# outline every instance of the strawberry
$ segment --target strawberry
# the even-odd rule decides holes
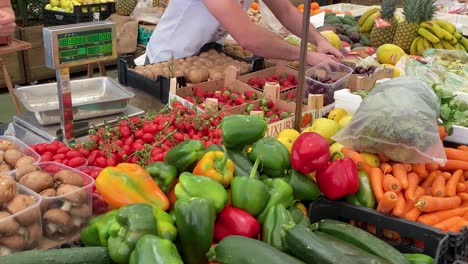
[[[195,87],[194,90],[194,96],[197,97],[203,97],[204,93],[203,89],[200,87]]]
[[[259,78],[256,83],[262,87],[265,85],[266,81],[265,79],[261,78]]]
[[[266,117],[270,117],[274,116],[275,112],[272,110],[270,110],[266,112],[265,115]]]
[[[248,84],[252,86],[253,85],[256,83],[257,83],[257,78],[253,77],[254,78],[250,78],[248,81]]]
[[[192,103],[195,103],[195,99],[193,97],[189,96],[182,97],[184,98],[184,99]]]
[[[226,103],[227,106],[233,106],[234,105],[234,101],[232,100],[228,100]]]
[[[251,86],[255,87],[253,88],[260,89],[261,86],[257,83],[256,83]]]
[[[205,98],[214,98],[215,92],[209,91],[211,92],[207,92],[205,95]]]
[[[269,100],[267,106],[269,108],[271,108],[275,106],[274,102],[271,100]]]
[[[286,78],[289,82],[294,83],[294,81],[297,81],[295,76],[291,74],[288,74]]]
[[[247,100],[253,100],[255,99],[251,97],[254,97],[256,94],[252,91],[247,91],[243,93],[245,94],[244,95]]]
[[[281,118],[275,117],[271,119],[270,122],[271,123],[277,122],[281,120],[279,119]]]
[[[264,97],[262,97],[261,102],[262,107],[263,106],[267,106],[269,101],[270,100]]]
[[[235,98],[234,102],[236,105],[240,105],[245,103],[246,101],[244,97],[242,96],[237,96],[239,97]]]
[[[273,78],[271,77],[267,77],[266,80],[268,82],[273,82]]]

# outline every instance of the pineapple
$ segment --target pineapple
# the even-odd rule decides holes
[[[138,0],[115,0],[115,6],[116,12],[118,15],[125,16],[129,16],[132,12],[135,7],[136,7]]]
[[[403,5],[404,3],[403,11],[404,17],[405,15],[405,20],[398,23],[397,29],[394,36],[393,43],[394,44],[400,47],[407,53],[409,53],[411,45],[413,41],[418,35],[417,31],[422,20],[423,15],[424,5],[427,1],[433,1],[431,0],[404,0]]]
[[[371,45],[374,47],[378,47],[384,44],[392,43],[395,33],[397,29],[398,22],[395,16],[396,4],[396,0],[383,0],[381,6],[381,18],[391,25],[387,27],[380,28],[375,25],[371,32],[370,37]]]

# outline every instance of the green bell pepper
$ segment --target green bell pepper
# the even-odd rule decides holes
[[[170,241],[166,239],[161,238],[157,236],[150,235],[146,235],[141,237],[137,243],[135,249],[131,254],[129,264],[136,264],[159,263],[184,264],[179,254],[175,245]]]
[[[292,206],[288,208],[288,210],[292,217],[295,223],[301,225],[308,227],[311,225],[311,222],[309,218],[298,208],[294,206]]]
[[[291,169],[289,174],[286,178],[286,180],[292,187],[294,191],[294,197],[296,200],[307,201],[312,201],[318,199],[320,195],[320,190],[315,182],[309,177],[293,169]]]
[[[252,146],[250,150],[247,150],[249,159],[253,162],[259,157],[261,157],[262,163],[261,170],[262,174],[265,174],[273,178],[278,178],[286,176],[288,172],[291,167],[290,158],[290,154],[288,150],[285,145],[276,139],[272,137],[266,137],[259,140]]]
[[[173,182],[177,176],[177,169],[174,165],[168,164],[169,163],[158,161],[160,162],[156,162],[152,163],[145,167],[145,169],[150,175],[164,193],[168,193],[171,188]]]
[[[269,208],[275,205],[280,204],[284,205],[287,209],[293,202],[294,198],[293,199],[294,192],[292,187],[285,180],[278,178],[274,179],[268,179],[262,180],[269,188],[270,197],[263,211],[258,215],[257,219],[262,225],[269,209]]]
[[[284,239],[286,234],[284,230],[284,225],[288,225],[295,224],[294,219],[284,205],[278,204],[269,208],[262,226],[263,230],[263,241],[278,249],[278,250],[285,251],[287,250]]]
[[[233,207],[239,208],[249,213],[254,216],[256,216],[262,212],[267,204],[270,195],[268,186],[263,182],[255,177],[260,160],[260,158],[257,158],[249,177],[244,177],[238,176],[233,179],[231,183],[231,198]]]
[[[110,235],[109,232],[111,225],[116,222],[116,216],[119,210],[112,210],[108,212],[91,219],[87,227],[83,229],[80,236],[82,243],[86,246],[96,246],[107,247],[108,243],[108,239]]]
[[[155,219],[153,215],[153,207],[147,204],[130,204],[119,209],[116,218],[116,222],[110,228],[110,236],[108,242],[109,252],[112,260],[119,264],[127,264],[131,254],[140,238],[147,234],[157,235],[157,227]]]
[[[375,208],[376,203],[376,199],[374,195],[372,187],[370,181],[370,179],[366,172],[362,170],[359,170],[359,188],[357,193],[355,194],[346,196],[346,200],[350,203],[359,206],[370,208]]]
[[[181,245],[181,250],[184,263],[189,264],[203,264],[208,263],[206,255],[210,248],[213,240],[215,219],[216,215],[214,204],[210,199],[197,197],[198,198],[194,198],[177,200],[175,205],[176,223],[179,233],[179,238]]]
[[[188,199],[194,197],[201,197],[209,199],[213,201],[217,213],[221,211],[225,206],[228,200],[229,195],[225,188],[221,184],[214,180],[208,177],[196,175],[186,172],[179,175],[179,181],[175,187],[175,195],[177,200],[182,199]]]
[[[177,168],[178,174],[186,171],[192,171],[193,167],[201,158],[205,152],[204,144],[199,140],[187,140],[172,148],[167,152],[164,158],[164,161],[169,164],[173,165]]]
[[[253,164],[249,159],[243,150],[226,149],[228,157],[234,164],[235,168],[233,175],[234,177],[239,176],[246,176],[250,175],[251,172],[253,167]],[[209,151],[215,150],[216,151],[224,151],[221,145],[211,144],[213,145],[208,146],[206,150]],[[255,171],[255,177],[258,178],[260,177],[258,171]]]
[[[159,208],[153,207],[153,215],[156,220],[157,231],[157,235],[162,238],[166,239],[170,241],[174,241],[177,237],[177,229],[174,224],[174,221],[171,215],[163,210]]]
[[[258,140],[264,137],[266,133],[268,125],[266,121],[260,116],[238,115],[230,115],[223,118],[221,123],[221,127],[223,135],[223,141],[226,148],[231,149],[242,149],[248,145],[252,144]]]

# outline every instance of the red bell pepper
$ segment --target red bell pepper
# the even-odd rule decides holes
[[[237,235],[257,239],[260,233],[261,227],[257,219],[245,211],[237,208],[231,207],[226,207],[218,214],[217,219],[214,230],[214,240],[216,243],[220,241],[225,237],[232,235]]]
[[[294,169],[306,175],[315,171],[325,168],[329,162],[330,158],[330,153],[328,141],[323,137],[319,134],[314,132],[307,132],[302,134],[297,138],[292,147],[291,152],[291,164]]]
[[[357,167],[352,159],[346,157],[332,162],[323,170],[319,170],[316,175],[316,181],[322,193],[329,199],[333,200],[341,198],[347,195],[351,195],[356,193],[359,188],[359,180],[358,171]]]

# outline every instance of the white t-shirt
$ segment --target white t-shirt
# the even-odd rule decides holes
[[[151,63],[166,61],[174,57],[175,59],[184,58],[196,54],[200,49],[204,45],[211,42],[217,42],[227,35],[226,31],[222,27],[215,17],[213,17],[205,5],[202,0],[170,0],[169,4],[153,33],[147,45],[146,55]],[[253,0],[238,0],[243,9],[247,11]]]

